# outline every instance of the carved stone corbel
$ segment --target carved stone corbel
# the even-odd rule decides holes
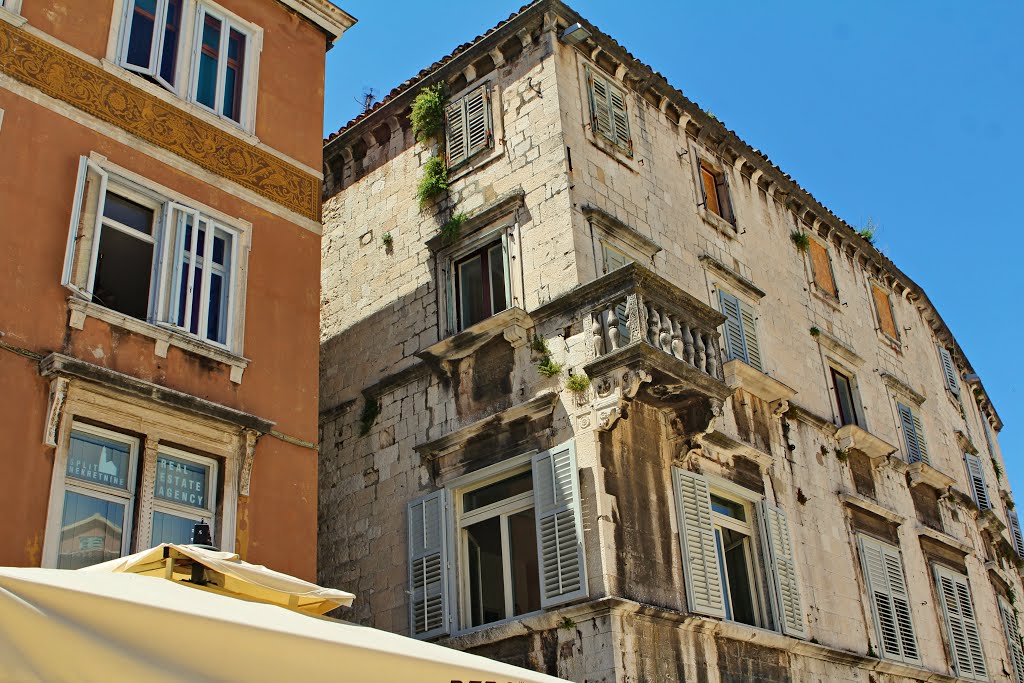
[[[239,473],[239,495],[248,496],[250,488],[250,483],[254,459],[255,449],[258,440],[261,434],[256,431],[247,429],[242,432],[244,440],[243,443],[242,463]]]
[[[51,380],[46,421],[45,425],[43,442],[45,446],[55,447],[62,412],[70,382],[66,377],[56,377]]]
[[[642,384],[652,382],[652,374],[645,368],[642,367],[635,370],[625,370],[622,375],[621,382],[621,392],[624,399],[634,399]]]
[[[529,338],[526,328],[516,324],[511,324],[503,330],[503,338],[515,349],[523,346],[528,342]]]
[[[789,409],[789,401],[785,399],[779,399],[768,404],[775,418],[781,418]]]

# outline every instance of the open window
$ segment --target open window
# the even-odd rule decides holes
[[[863,427],[858,407],[859,403],[853,375],[830,364],[829,369],[833,395],[839,422],[839,426],[852,425]]]
[[[720,220],[735,228],[736,222],[731,200],[728,174],[724,166],[717,163],[709,156],[703,155],[697,148],[693,146],[695,170],[697,176],[698,202],[698,207],[704,211],[705,218],[710,218],[711,222],[716,223]]]

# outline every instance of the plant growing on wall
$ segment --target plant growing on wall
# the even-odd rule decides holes
[[[363,410],[360,419],[360,436],[366,436],[370,431],[380,413],[381,407],[380,402],[376,399],[365,395]]]
[[[588,389],[591,383],[590,377],[583,373],[574,373],[569,375],[568,379],[566,381],[566,388],[573,393],[579,396],[585,393]]]
[[[810,329],[810,334],[812,337],[816,337],[820,336],[821,332],[821,330],[816,326],[812,326]]]
[[[869,217],[866,223],[857,231],[858,235],[873,245],[875,236],[880,226],[874,223],[873,219]]]
[[[439,156],[429,158],[424,167],[424,173],[417,187],[417,195],[422,209],[429,204],[438,196],[448,189],[448,170],[444,159]]]
[[[462,226],[466,219],[466,213],[458,213],[453,215],[440,227],[439,232],[443,239],[444,243],[449,244],[455,241],[459,238]]]
[[[423,88],[413,101],[410,119],[416,141],[423,141],[435,137],[443,128],[445,106],[447,102],[445,83],[441,82],[434,85]]]
[[[802,252],[806,251],[809,248],[810,240],[809,236],[804,232],[796,231],[791,232],[791,240],[797,249]]]
[[[531,341],[531,350],[540,357],[536,361],[538,371],[545,377],[554,377],[561,373],[563,366],[552,359],[550,350],[545,339],[535,335]]]

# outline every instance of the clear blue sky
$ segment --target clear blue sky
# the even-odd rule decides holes
[[[1024,2],[863,0],[858,2],[785,1],[718,2],[574,0],[570,5],[769,157],[834,212],[852,224],[862,225],[870,216],[881,227],[875,243],[927,292],[981,376],[1006,426],[999,437],[1013,488],[1024,504],[1024,463],[1017,457],[1024,445],[1022,397],[1024,323],[1018,289],[1024,234],[1024,52],[1020,51]],[[409,2],[405,0],[335,0],[360,21],[328,55],[325,134],[336,130],[361,110],[356,100],[370,86],[382,97],[393,87],[507,17],[525,3],[496,1]]]

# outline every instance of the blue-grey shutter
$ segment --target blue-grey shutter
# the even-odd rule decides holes
[[[683,558],[688,607],[691,612],[722,618],[726,617],[720,563],[717,551],[708,483],[705,478],[677,467],[672,468],[681,547]]]
[[[720,289],[720,305],[722,314],[726,316],[724,327],[725,346],[728,360],[737,359],[747,362],[747,358],[744,348],[744,341],[743,337],[744,325],[741,313],[741,304],[736,297]]]
[[[926,448],[923,447],[923,434],[918,434],[919,419],[910,408],[901,402],[897,402],[897,407],[904,436],[905,454],[907,461],[911,463],[921,461],[928,462]]]
[[[409,583],[410,606],[409,610],[410,632],[414,637],[429,638],[449,632],[447,539],[446,534],[446,491],[442,489],[409,503],[408,507]]]
[[[975,619],[967,577],[936,564],[934,570],[955,671],[958,677],[985,680],[987,673],[980,636]]]
[[[757,333],[756,320],[754,312],[750,307],[739,301],[743,330],[743,343],[746,356],[746,362],[757,370],[763,370],[761,355]]]
[[[1014,683],[1024,683],[1024,654],[1016,611],[1004,598],[998,597],[998,603],[1004,627],[1004,633],[1007,640]]]
[[[939,347],[940,360],[945,381],[947,387],[954,395],[959,396],[960,392],[956,370],[950,352],[945,348]]]
[[[534,455],[532,460],[536,530],[541,590],[541,607],[546,608],[587,596],[588,592],[583,542],[579,484],[573,441]]]
[[[466,130],[467,150],[466,155],[468,159],[478,152],[490,147],[492,138],[491,119],[488,84],[483,84],[462,98]]]
[[[1017,512],[1009,508],[1006,513],[1010,533],[1013,544],[1018,557],[1024,558],[1024,537],[1022,533]]]
[[[795,554],[785,512],[781,509],[762,501],[759,507],[764,545],[767,551],[769,575],[769,583],[775,613],[778,617],[779,626],[784,634],[804,639],[807,634],[796,568]]]
[[[965,454],[964,456],[974,499],[980,510],[986,510],[992,507],[981,460],[978,456],[970,454]]]
[[[858,539],[864,576],[868,591],[881,652],[883,658],[915,663],[920,663],[920,658],[911,613],[909,597],[903,572],[901,557],[898,549],[863,535],[859,535]]]

